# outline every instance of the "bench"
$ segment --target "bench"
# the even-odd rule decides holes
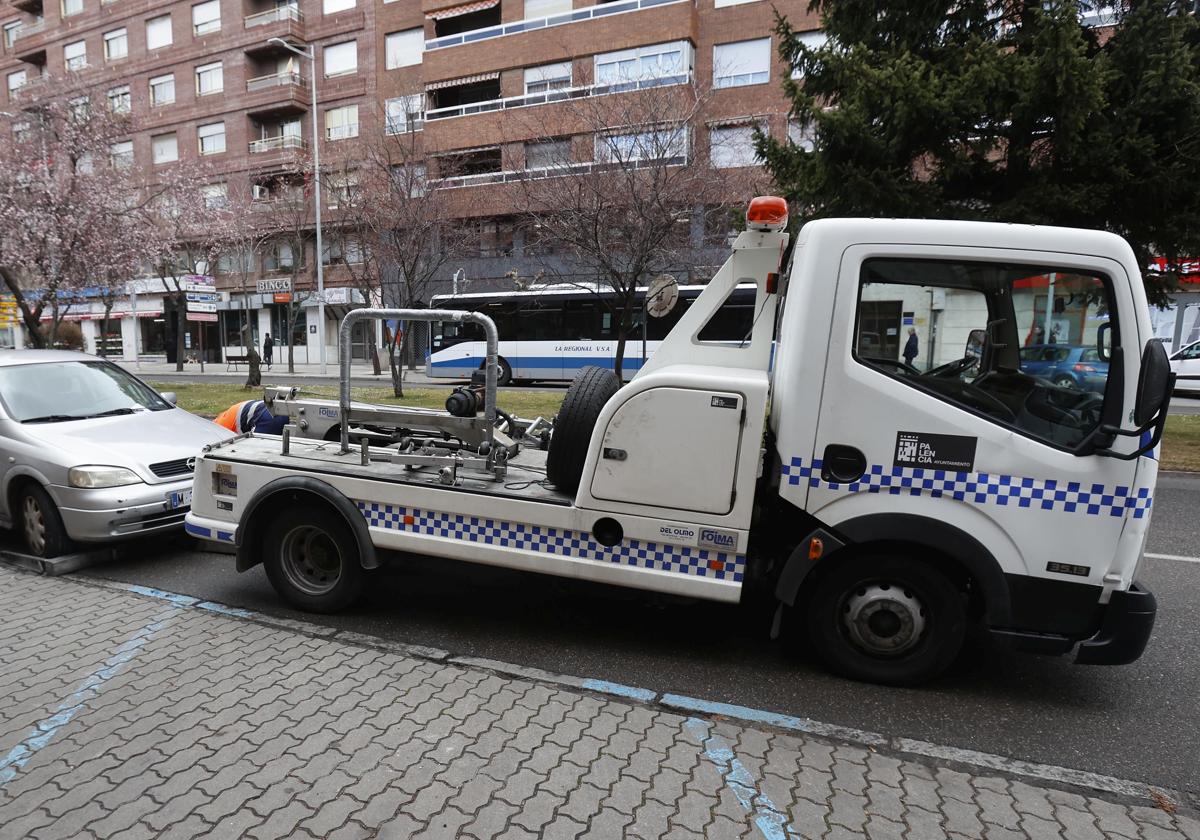
[[[232,370],[236,371],[239,364],[249,365],[249,355],[226,355],[227,367],[227,371]]]

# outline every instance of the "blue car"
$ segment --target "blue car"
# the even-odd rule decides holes
[[[1051,344],[1028,346],[1020,350],[1020,364],[1022,372],[1047,380],[1061,387],[1100,393],[1104,391],[1108,376],[1109,362],[1100,359],[1098,350],[1094,347]]]

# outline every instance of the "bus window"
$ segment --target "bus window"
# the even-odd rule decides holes
[[[565,340],[573,340],[596,339],[600,337],[600,314],[595,299],[584,301],[566,301],[563,306],[563,317],[561,335]]]
[[[558,307],[548,306],[546,307],[529,307],[521,309],[518,313],[518,331],[516,336],[522,340],[539,341],[548,341],[561,340],[563,325],[563,310]]]

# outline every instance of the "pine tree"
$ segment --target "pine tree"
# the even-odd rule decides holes
[[[1102,40],[1095,29],[1081,25],[1079,3],[1069,0],[999,4],[985,0],[885,4],[872,0],[815,0],[829,42],[821,48],[806,47],[785,18],[776,21],[781,53],[802,78],[784,81],[794,120],[808,129],[814,148],[759,136],[759,150],[776,182],[797,209],[800,220],[828,216],[898,216],[1011,221],[1108,229],[1126,236],[1143,266],[1155,255],[1172,259],[1200,255],[1200,85],[1200,25],[1164,0],[1137,1],[1123,10],[1112,37]],[[1149,278],[1151,295],[1160,300],[1172,277]]]

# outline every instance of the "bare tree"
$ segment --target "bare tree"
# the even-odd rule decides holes
[[[544,256],[539,244],[552,243],[555,250],[566,251],[570,260],[541,259],[546,276],[604,293],[600,298],[612,314],[616,333],[615,372],[621,376],[625,347],[641,307],[636,290],[656,274],[668,271],[686,271],[704,259],[696,230],[705,226],[705,214],[724,215],[733,191],[725,169],[714,168],[709,155],[696,152],[708,135],[703,126],[708,93],[692,83],[661,84],[655,81],[626,80],[586,97],[574,98],[546,108],[530,109],[514,123],[520,125],[520,136],[536,138],[524,142],[523,149],[510,151],[509,168],[517,170],[530,241],[526,250]]]
[[[145,253],[154,249],[155,233],[142,212],[151,194],[140,186],[132,173],[109,159],[113,144],[128,136],[133,126],[127,114],[110,108],[103,95],[68,79],[47,81],[17,100],[18,111],[7,114],[12,134],[0,146],[0,276],[18,305],[29,341],[35,346],[53,345],[59,325],[85,286],[108,284],[112,278],[131,276]],[[40,322],[48,309],[51,315],[44,334]]]
[[[315,287],[315,260],[322,258],[315,251],[315,224],[311,194],[312,172],[311,162],[306,158],[297,158],[274,174],[274,197],[263,212],[264,223],[270,227],[273,236],[263,245],[268,256],[267,269],[289,277],[291,290],[289,300],[284,311],[283,337],[286,343],[288,372],[294,374],[294,332],[296,319],[303,313],[302,305]],[[307,259],[309,244],[313,245],[313,263]]]
[[[228,206],[233,222],[221,245],[221,258],[218,263],[235,283],[237,293],[241,295],[243,303],[238,334],[244,350],[251,351],[253,343],[249,308],[246,304],[247,296],[255,289],[250,284],[258,277],[258,269],[262,256],[279,233],[276,216],[269,211],[269,203],[255,200],[249,183],[244,181],[229,187]]]

